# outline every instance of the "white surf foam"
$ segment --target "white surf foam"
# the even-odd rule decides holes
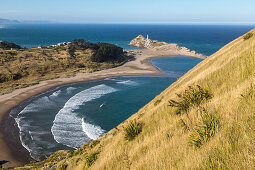
[[[45,134],[48,132],[39,131],[39,132],[36,130],[32,131],[31,129],[35,128],[39,129],[38,127],[34,127],[29,123],[31,122],[27,122],[24,117],[18,117],[20,118],[15,118],[15,120],[20,130],[20,140],[23,147],[29,151],[31,157],[36,160],[39,161],[41,161],[44,157],[45,159],[45,155],[48,155],[48,151],[41,147],[42,145],[48,148],[54,148],[57,146],[47,141],[43,141],[41,138],[41,135]]]
[[[109,80],[116,81],[116,79],[114,78],[106,78],[103,80]]]
[[[45,96],[36,100],[28,105],[19,113],[15,119],[16,122],[19,129],[20,139],[22,146],[28,150],[29,151],[32,158],[38,161],[40,161],[43,156],[48,154],[46,150],[42,148],[41,147],[43,142],[44,144],[42,145],[48,148],[49,148],[49,146],[53,145],[52,143],[38,139],[43,135],[48,134],[51,132],[42,131],[40,127],[38,126],[33,126],[33,121],[29,119],[30,114],[38,111],[43,110],[47,107],[50,107],[55,106],[55,103],[50,100],[49,97]]]
[[[77,88],[72,87],[68,87],[66,90],[67,94],[71,94],[73,91],[77,89]]]
[[[22,118],[15,118],[16,124],[17,122],[18,127],[20,130],[20,140],[23,147],[26,148],[31,154],[32,149],[30,149],[28,145],[26,145],[23,139],[22,134],[24,129],[21,125],[21,122]]]
[[[127,80],[123,81],[119,81],[116,83],[121,84],[134,86],[137,86],[139,84],[137,82],[130,80]]]
[[[104,95],[117,91],[117,90],[111,87],[102,84],[82,91],[72,97],[66,102],[64,107],[59,111],[55,117],[51,131],[56,141],[65,145],[73,148],[77,148],[86,142],[90,141],[91,139],[94,140],[101,136],[105,132],[99,126],[90,124],[86,122],[86,124],[80,116],[79,118],[75,111],[80,106],[87,102],[101,97]]]
[[[53,97],[57,97],[61,92],[61,90],[59,90],[55,92],[49,96],[50,98]]]
[[[99,126],[94,125],[84,121],[84,118],[82,118],[82,128],[83,130],[90,139],[95,140],[97,139],[105,133],[105,130],[104,130]]]

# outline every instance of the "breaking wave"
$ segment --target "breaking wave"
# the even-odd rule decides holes
[[[104,95],[118,91],[110,86],[103,85],[98,85],[82,91],[78,93],[69,99],[65,104],[63,108],[59,111],[55,117],[51,131],[54,137],[57,142],[73,148],[78,148],[83,144],[92,140],[99,138],[99,137],[106,132],[99,126],[88,122],[85,122],[84,118],[78,116],[78,113],[75,112],[80,106],[87,102],[101,97]]]

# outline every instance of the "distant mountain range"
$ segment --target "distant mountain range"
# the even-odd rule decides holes
[[[0,18],[0,24],[22,24],[20,23],[27,24],[46,24],[53,23],[55,22],[48,21],[44,21],[30,20],[21,20],[23,21],[16,20],[12,20]]]
[[[18,24],[21,22],[17,20],[13,20],[5,19],[0,18],[0,24]]]

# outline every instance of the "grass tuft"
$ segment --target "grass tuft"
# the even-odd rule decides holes
[[[93,165],[93,163],[97,160],[99,152],[96,152],[91,154],[86,157],[86,165],[89,167]]]
[[[246,40],[250,39],[253,35],[253,33],[248,33],[244,35],[243,38],[245,40]]]
[[[125,139],[129,141],[133,140],[137,135],[138,137],[138,135],[142,130],[142,125],[141,123],[137,123],[135,119],[134,121],[131,121],[127,127],[125,129]]]
[[[66,170],[68,166],[65,162],[64,164],[61,164],[59,168],[61,170]]]
[[[201,125],[199,125],[195,128],[194,129],[192,134],[190,135],[189,140],[190,145],[194,146],[197,148],[199,148],[208,141],[209,141],[211,137],[212,137],[219,131],[220,125],[220,118],[217,112],[213,113],[208,113],[204,108],[201,114],[202,120]]]
[[[188,89],[184,90],[186,91],[180,94],[177,94],[178,100],[179,101],[171,100],[169,102],[169,106],[172,107],[177,107],[176,114],[186,113],[194,106],[198,106],[204,102],[212,98],[212,95],[208,90],[204,89],[198,85],[195,87],[193,87],[189,86]]]

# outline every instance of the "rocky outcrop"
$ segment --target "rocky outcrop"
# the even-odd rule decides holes
[[[141,48],[153,48],[164,45],[165,45],[169,44],[165,42],[160,42],[156,40],[152,40],[141,35],[138,36],[134,39],[131,41],[129,45]]]
[[[129,45],[140,48],[144,48],[157,50],[162,51],[170,51],[176,54],[182,55],[193,56],[205,58],[203,57],[206,57],[201,54],[196,53],[195,51],[191,51],[191,50],[185,47],[181,47],[177,45],[179,44],[172,43],[160,42],[156,40],[152,40],[141,35],[139,35],[130,42]]]

